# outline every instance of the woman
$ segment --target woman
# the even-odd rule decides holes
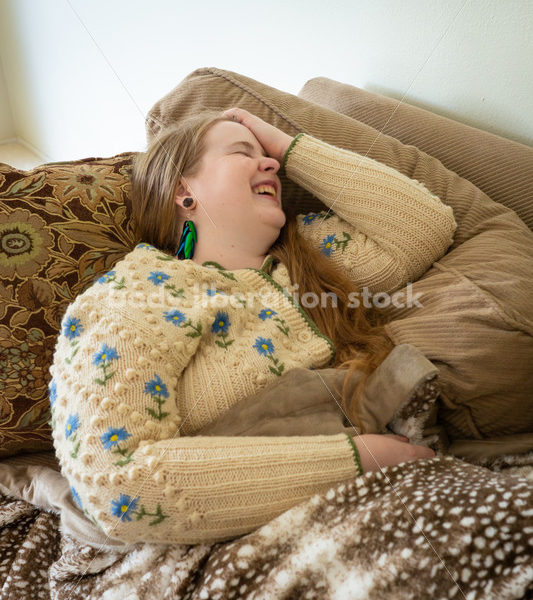
[[[419,277],[450,247],[456,226],[452,210],[419,183],[378,162],[299,133],[294,139],[241,108],[219,113],[208,111],[165,131],[135,160],[132,177],[132,207],[141,243],[69,306],[55,353],[50,387],[55,448],[77,504],[107,535],[130,542],[212,543],[247,533],[314,494],[328,490],[335,483],[384,466],[434,456],[433,451],[395,435],[338,435],[279,437],[209,437],[192,435],[236,403],[293,368],[334,366],[347,369],[346,382],[356,368],[369,375],[394,347],[383,331],[378,310],[350,301],[361,288],[390,293]],[[282,162],[289,178],[316,194],[331,210],[286,221],[278,172]],[[290,295],[297,283],[299,295],[329,293],[329,301],[304,305]],[[349,419],[357,425],[358,384],[354,398],[342,398]]]

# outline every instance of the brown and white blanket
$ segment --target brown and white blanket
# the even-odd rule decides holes
[[[533,453],[484,459],[485,467],[448,454],[445,439],[431,422],[432,408],[439,392],[436,368],[408,345],[397,346],[366,386],[364,432],[394,431],[436,448],[436,458],[407,462],[342,482],[287,511],[249,534],[211,545],[159,545],[142,543],[130,546],[106,538],[77,509],[70,496],[68,484],[58,471],[53,453],[13,457],[0,463],[0,599],[107,599],[128,600],[253,598],[258,599],[318,598],[323,599],[405,599],[444,598],[498,600],[526,598],[533,596]],[[272,427],[282,435],[333,433],[350,429],[332,394],[340,374],[326,368],[317,372],[300,369],[232,409],[198,435],[272,435]],[[375,402],[383,402],[382,411],[371,407]]]

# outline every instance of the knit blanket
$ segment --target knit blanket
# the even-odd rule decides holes
[[[368,381],[361,413],[362,432],[389,430],[406,435],[413,441],[433,446],[438,455],[432,459],[406,462],[342,482],[296,506],[252,532],[222,543],[194,545],[163,545],[140,543],[130,547],[107,539],[74,506],[67,483],[53,461],[39,465],[32,455],[0,461],[0,591],[0,598],[72,600],[81,599],[181,599],[272,598],[371,599],[475,598],[506,600],[530,597],[533,592],[533,453],[485,459],[485,467],[447,454],[445,440],[431,423],[432,410],[439,392],[437,369],[409,344],[396,347]],[[231,409],[196,435],[297,435],[332,433],[351,429],[333,394],[343,375],[334,369],[308,370],[300,368]]]
[[[533,496],[532,492],[533,456],[516,473],[494,471],[449,456],[420,461],[408,462],[341,483],[295,507],[250,534],[220,544],[195,546],[139,544],[128,549],[99,548],[81,544],[60,529],[60,516],[23,501],[0,496],[0,586],[2,598],[75,600],[80,599],[141,599],[145,600],[250,598],[259,599],[319,598],[324,599],[372,599],[475,598],[507,600],[529,597],[533,591],[532,534]]]

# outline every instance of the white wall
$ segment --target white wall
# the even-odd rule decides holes
[[[14,138],[15,132],[10,104],[8,94],[8,90],[5,79],[1,62],[0,63],[0,143],[9,141]]]
[[[208,0],[192,2],[165,0],[0,0],[0,50],[16,134],[41,152],[49,160],[65,160],[145,149],[144,116],[154,103],[196,68],[210,66],[235,71],[296,95],[308,78],[324,76],[399,99],[525,144],[533,145],[533,0],[299,0]],[[0,110],[7,111],[0,84]]]

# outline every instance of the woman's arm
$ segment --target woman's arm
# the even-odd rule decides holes
[[[106,293],[94,286],[68,307],[55,351],[50,388],[54,445],[64,474],[72,487],[75,501],[107,535],[129,542],[179,543],[192,544],[222,541],[251,531],[315,494],[327,491],[334,484],[360,474],[351,442],[346,434],[292,437],[180,437],[180,430],[188,415],[180,413],[176,392],[178,381],[197,349],[199,337],[188,337],[194,331],[176,313],[172,315],[159,306],[150,307],[139,304],[140,286],[136,290],[135,302],[120,296],[134,283],[117,270],[116,276],[122,287],[113,288],[108,283]],[[203,402],[201,394],[196,400],[197,407],[209,413],[217,411]],[[215,380],[209,383],[216,388],[221,383]],[[172,324],[173,316],[181,326]]]
[[[443,256],[453,240],[453,235],[457,227],[452,208],[444,204],[422,184],[379,162],[354,152],[336,147],[306,134],[297,134],[283,158],[287,176],[321,200],[331,210],[305,217],[300,215],[300,231],[350,275],[356,284],[368,286],[372,292],[384,291],[390,292],[422,276],[433,263]]]

